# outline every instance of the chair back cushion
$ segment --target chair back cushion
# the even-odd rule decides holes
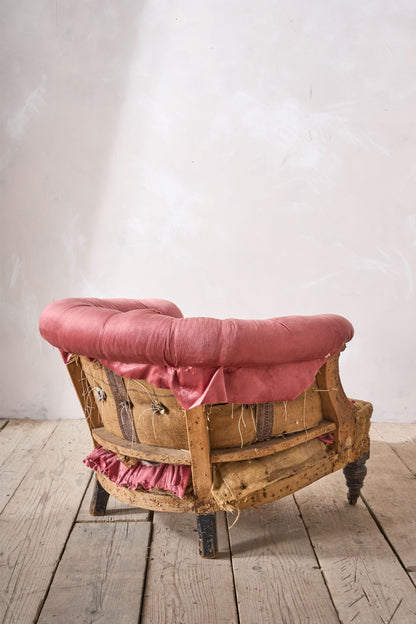
[[[161,300],[95,299],[64,299],[53,303],[46,307],[40,318],[40,332],[47,341],[59,348],[65,358],[74,353],[98,360],[105,366],[119,375],[133,379],[145,379],[157,387],[170,389],[184,408],[189,408],[202,404],[227,403],[260,403],[293,400],[311,385],[317,372],[327,359],[340,351],[353,335],[353,328],[349,321],[339,315],[291,316],[263,320],[221,319],[198,317],[185,319],[176,304]]]

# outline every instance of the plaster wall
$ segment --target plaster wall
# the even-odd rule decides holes
[[[319,1],[164,0],[3,1],[1,6],[0,71],[1,314],[0,417],[63,418],[82,416],[58,354],[37,335],[40,310],[50,301],[67,296],[158,297],[174,300],[186,315],[250,318],[332,312],[348,317],[357,333],[342,356],[342,378],[347,395],[373,401],[375,420],[416,421],[415,347],[416,157],[416,5],[408,0]]]

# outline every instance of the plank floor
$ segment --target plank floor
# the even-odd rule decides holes
[[[416,624],[416,424],[373,424],[371,457],[361,499],[355,507],[348,506],[342,472],[335,473],[276,503],[243,511],[232,529],[233,514],[218,514],[219,558],[209,562],[198,557],[195,520],[192,515],[156,513],[130,507],[110,498],[107,516],[95,519],[87,513],[92,485],[90,471],[81,463],[91,446],[84,421],[9,421],[0,421],[0,622],[15,624],[83,623],[152,624],[298,624]]]

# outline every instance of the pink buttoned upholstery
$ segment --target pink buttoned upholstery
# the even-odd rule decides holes
[[[183,408],[212,403],[259,403],[293,400],[312,383],[317,372],[327,359],[341,350],[354,334],[350,322],[339,315],[294,316],[262,320],[218,319],[201,317],[184,319],[178,307],[170,302],[161,300],[95,299],[72,299],[56,301],[45,308],[40,318],[40,332],[46,340],[66,354],[74,353],[96,359],[119,375],[130,378],[147,380],[155,387],[170,388]]]

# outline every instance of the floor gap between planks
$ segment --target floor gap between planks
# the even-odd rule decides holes
[[[81,461],[92,447],[83,421],[10,421],[0,422],[0,499],[4,502],[0,510],[0,621],[13,624],[83,621],[154,624],[170,622],[221,624],[270,623],[353,624],[416,624],[416,546],[415,542],[416,466],[416,424],[375,424],[372,429],[372,448],[362,498],[354,508],[347,504],[343,472],[335,473],[272,505],[242,511],[237,523],[230,530],[224,513],[218,515],[220,559],[212,561],[199,558],[195,518],[191,515],[154,513],[128,507],[110,497],[107,516],[94,518],[87,512],[94,479]]]

